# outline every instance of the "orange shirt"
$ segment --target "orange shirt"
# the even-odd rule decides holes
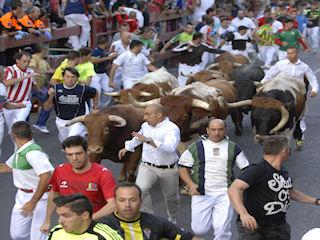
[[[28,28],[35,28],[34,23],[30,18],[28,15],[24,15],[22,18],[18,19],[18,21],[23,27]]]
[[[14,12],[8,12],[0,18],[1,25],[6,29],[9,30],[21,30],[22,28],[19,24],[16,18],[13,13]]]
[[[45,24],[43,23],[44,22],[39,19],[37,19],[36,21],[35,19],[34,25],[36,29],[39,29],[46,28]]]

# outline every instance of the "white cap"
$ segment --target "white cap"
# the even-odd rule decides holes
[[[304,234],[301,240],[320,240],[320,228],[315,228],[310,230],[305,234]]]

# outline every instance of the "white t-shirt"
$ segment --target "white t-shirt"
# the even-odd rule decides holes
[[[256,27],[256,26],[252,20],[253,19],[251,19],[247,17],[242,18],[244,19],[240,19],[238,17],[234,18],[231,22],[231,25],[236,28],[237,31],[239,26],[244,26],[248,28],[249,29],[255,29]]]
[[[54,168],[50,162],[47,154],[43,152],[34,150],[27,153],[26,156],[26,161],[33,167],[30,169],[24,170],[13,168],[14,161],[17,161],[18,154],[14,154],[6,161],[6,165],[12,168],[13,177],[14,185],[18,188],[26,189],[31,190],[36,190],[39,182],[39,175],[48,172],[53,172]],[[18,149],[17,152],[18,153],[22,151],[29,146],[34,143],[34,140],[31,140]]]
[[[110,47],[110,49],[114,49],[114,50],[117,54],[118,56],[130,49],[129,44],[125,49],[124,45],[123,45],[121,40],[116,40],[118,41],[113,42]]]
[[[150,64],[150,62],[147,58],[143,53],[140,53],[136,55],[134,54],[130,51],[126,51],[116,58],[113,62],[113,63],[117,65],[122,66],[123,70],[122,78],[123,84],[124,89],[129,88],[130,88],[148,72],[146,69],[146,65]]]
[[[208,195],[219,192],[226,192],[228,188],[228,174],[227,176],[228,168],[228,148],[229,142],[228,140],[224,140],[218,143],[213,142],[207,139],[202,141],[204,149],[205,161],[205,185],[204,183],[205,194]],[[179,165],[191,168],[194,163],[194,159],[188,149],[180,156]],[[242,151],[236,156],[236,164],[241,170],[249,165],[249,163]]]
[[[215,4],[215,0],[200,0],[201,2],[200,6],[197,6],[194,11],[193,14],[193,21],[198,22],[196,21],[201,22],[202,20],[202,16],[206,14],[206,10],[211,7]]]

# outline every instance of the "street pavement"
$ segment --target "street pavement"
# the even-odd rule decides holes
[[[309,100],[308,105],[308,110],[306,114],[307,127],[305,143],[303,151],[299,152],[293,151],[289,160],[285,165],[289,171],[293,180],[294,186],[308,194],[315,196],[320,197],[320,190],[319,157],[320,153],[319,140],[318,134],[320,133],[318,121],[320,116],[320,97],[318,96]],[[320,226],[320,207],[292,202],[287,214],[287,219],[291,227],[291,240],[296,240],[301,239],[301,236],[310,229]],[[0,240],[9,240],[9,230],[11,210],[13,206],[16,189],[13,184],[11,174],[0,174]],[[236,142],[242,147],[251,163],[261,160],[261,146],[254,143],[251,130],[250,116],[245,116],[243,125],[244,129],[241,138],[234,135],[234,127],[229,116],[227,120],[228,134],[229,138]],[[49,155],[52,162],[55,166],[66,161],[64,154],[60,149],[57,133],[54,121],[54,116],[51,116],[48,122],[48,126],[50,130],[50,134],[44,134],[34,129],[34,137],[37,143],[39,143]],[[186,196],[181,196],[181,203],[179,215],[178,224],[186,229],[190,229],[190,197]],[[160,188],[157,184],[152,192],[155,214],[166,217],[165,207]],[[6,129],[2,145],[2,154],[0,158],[0,162],[5,162],[13,152],[13,145]],[[319,80],[320,76],[318,69],[320,65],[320,60],[313,54],[307,54],[301,53],[301,57],[317,74]],[[101,163],[110,169],[116,178],[119,174],[121,165],[107,160],[105,160]],[[207,240],[213,239],[213,231],[202,237]],[[36,114],[31,115],[30,123],[34,125],[36,118]],[[233,223],[233,239],[237,239],[237,232]]]

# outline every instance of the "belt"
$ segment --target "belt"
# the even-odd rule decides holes
[[[142,162],[149,165],[150,165],[150,166],[162,169],[170,169],[174,168],[175,164],[176,163],[169,165],[158,165],[148,162]]]
[[[20,188],[18,189],[26,193],[32,193],[35,192],[31,189],[24,189]]]

